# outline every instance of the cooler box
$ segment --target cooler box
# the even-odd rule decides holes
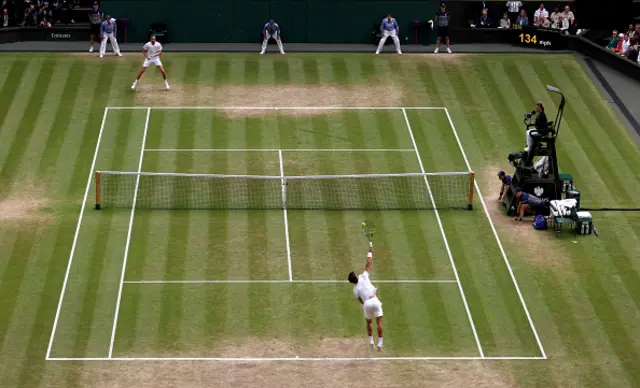
[[[592,218],[591,214],[589,212],[579,211],[577,213],[576,230],[578,234],[586,235],[591,234],[593,229]]]
[[[580,207],[580,191],[574,188],[571,189],[566,191],[566,199],[576,199],[577,203],[577,208],[579,211]]]

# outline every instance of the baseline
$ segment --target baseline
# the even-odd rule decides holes
[[[522,305],[540,351],[542,355],[542,359],[547,359],[546,353],[543,347],[540,339],[530,314],[523,296],[521,292],[513,271],[494,224],[489,213],[478,183],[476,178],[475,188],[482,205],[485,214],[487,218],[508,270],[508,271],[516,289],[519,299]],[[467,167],[469,171],[472,171],[471,167],[454,125],[451,117],[447,108],[444,109],[444,110],[455,137]]]
[[[263,148],[255,148],[221,149],[210,148],[188,149],[163,149],[145,149],[145,152],[280,152],[278,151],[287,152],[414,152],[414,149],[378,149],[374,148],[368,149],[344,149],[340,148],[332,149],[295,149],[297,148],[289,149]]]
[[[374,356],[370,357],[275,357],[271,358],[251,357],[167,357],[163,358],[157,357],[124,357],[102,358],[52,358],[51,361],[215,361],[248,362],[279,361],[336,361],[340,362],[349,361],[429,361],[490,361],[521,360],[525,361],[538,360],[546,360],[542,357],[520,357],[516,356],[512,357],[507,356],[503,357],[498,356],[494,357],[480,357],[476,356],[468,357],[462,356],[458,357],[452,356],[449,357],[445,356],[423,357],[417,356],[377,357]]]
[[[393,107],[384,107],[380,106],[376,107],[354,106],[350,107],[346,106],[300,106],[296,107],[264,106],[114,106],[108,108],[115,110],[126,110],[130,109],[135,110],[147,109],[160,110],[253,110],[337,110],[399,110],[403,109],[414,110],[445,110],[447,107],[433,107],[429,106],[421,107],[403,107],[399,106]]]
[[[236,280],[227,279],[229,280],[131,280],[122,282],[125,284],[261,284],[295,283],[304,284],[322,283],[337,284],[348,284],[348,281],[333,279],[311,280]],[[406,284],[413,283],[432,283],[436,284],[451,283],[457,283],[457,280],[430,280],[408,279],[406,280],[375,280],[376,283]]]

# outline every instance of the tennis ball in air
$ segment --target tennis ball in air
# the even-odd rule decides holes
[[[363,222],[361,224],[362,227],[366,226],[366,224],[367,223]]]

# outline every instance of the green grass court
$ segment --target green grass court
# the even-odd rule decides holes
[[[498,55],[400,56],[291,54],[283,57],[242,54],[167,54],[163,59],[172,89],[165,92],[158,73],[149,70],[134,93],[128,88],[140,63],[138,56],[98,60],[80,55],[28,54],[0,55],[0,286],[0,375],[7,387],[154,386],[300,386],[356,386],[352,376],[372,373],[373,386],[449,386],[490,387],[571,386],[576,387],[635,386],[640,385],[638,319],[640,315],[640,215],[633,213],[593,213],[601,237],[563,235],[534,231],[529,222],[515,224],[497,204],[497,170],[511,171],[506,155],[525,146],[521,115],[541,100],[551,118],[558,103],[545,89],[546,83],[561,88],[568,100],[558,146],[561,172],[571,172],[587,206],[633,207],[640,187],[640,150],[634,138],[606,102],[577,59],[563,55]],[[95,209],[95,171],[286,176],[463,172],[475,171],[473,211],[438,206],[438,210],[165,210],[127,207]],[[376,220],[372,277],[385,311],[385,353],[369,352],[362,313],[345,278],[350,270],[363,271],[367,245],[359,224],[364,219]],[[438,205],[443,197],[457,195],[461,185],[445,179],[429,178]],[[162,196],[192,196],[176,187]],[[146,194],[132,186],[123,191],[137,198]]]

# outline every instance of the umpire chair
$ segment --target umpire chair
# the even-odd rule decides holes
[[[553,86],[547,85],[547,90],[561,95],[561,100],[555,121],[548,122],[549,129],[531,137],[534,143],[529,152],[514,152],[509,155],[508,160],[516,169],[505,197],[506,210],[508,215],[514,215],[516,202],[515,189],[519,187],[526,192],[548,201],[561,199],[563,183],[560,177],[557,160],[556,147],[560,126],[566,101],[565,97],[559,89]],[[549,167],[542,174],[534,166],[534,159],[545,157]],[[525,125],[528,130],[531,126],[531,116],[525,118]]]

